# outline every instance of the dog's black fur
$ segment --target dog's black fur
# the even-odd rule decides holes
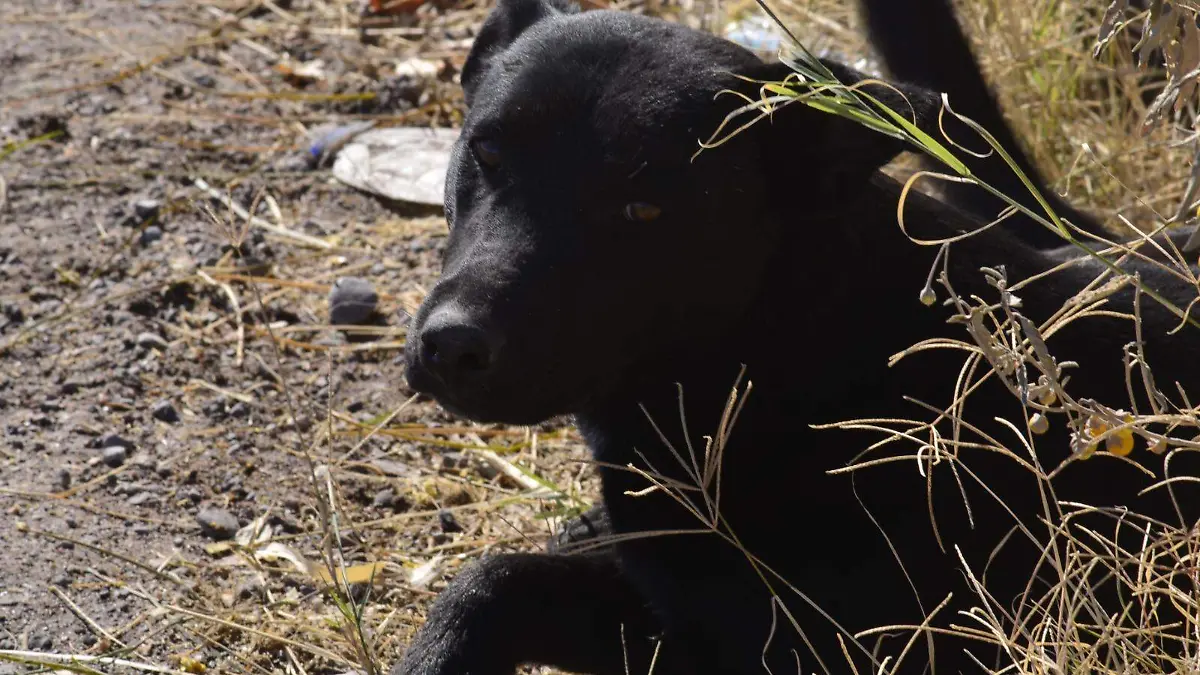
[[[902,397],[948,406],[962,354],[927,351],[888,367],[888,356],[930,336],[967,337],[943,307],[925,308],[916,299],[935,252],[913,246],[896,227],[897,183],[876,171],[906,147],[901,142],[795,103],[690,161],[697,146],[741,100],[715,94],[726,88],[757,96],[757,86],[730,75],[777,81],[790,72],[720,39],[658,20],[609,11],[578,13],[554,0],[502,0],[487,20],[462,75],[469,111],[447,178],[446,210],[451,227],[443,274],[412,323],[406,355],[408,382],[463,416],[481,421],[532,423],[571,412],[600,465],[604,506],[594,531],[580,524],[558,543],[613,532],[616,542],[589,555],[531,554],[490,556],[463,570],[435,602],[394,675],[506,675],[525,662],[602,675],[657,673],[727,673],[821,671],[809,644],[833,672],[847,670],[830,621],[726,540],[703,529],[697,517],[628,466],[694,486],[687,446],[702,454],[703,435],[713,435],[742,366],[753,386],[724,450],[718,495],[722,529],[850,632],[891,624],[913,625],[952,592],[955,600],[933,623],[965,622],[953,612],[974,603],[953,548],[939,549],[928,513],[936,512],[938,530],[1006,606],[1022,591],[1036,557],[1019,534],[991,556],[1014,522],[970,474],[981,478],[1029,524],[1041,510],[1036,482],[1010,458],[964,449],[957,473],[971,503],[970,524],[950,461],[929,468],[929,486],[912,460],[830,477],[882,436],[868,431],[814,430],[808,425],[864,417],[931,419],[929,412]],[[1125,399],[1122,347],[1131,337],[1128,321],[1099,317],[1068,326],[1048,341],[1058,357],[1082,363],[1068,390],[1112,402]],[[1004,228],[994,228],[951,247],[947,272],[959,295],[996,299],[978,268],[1003,264],[1013,280],[1042,272],[1075,255],[1071,250],[1037,248]],[[1136,490],[1152,482],[1129,463],[1099,457],[1070,465],[1056,481],[1059,497],[1103,505],[1123,504],[1177,522],[1161,491],[1139,498]],[[1177,320],[1154,302],[1141,307],[1150,362],[1187,387],[1197,382],[1193,328],[1166,336]],[[1021,292],[1026,316],[1042,321],[1098,273],[1098,265],[1086,260]],[[910,194],[904,216],[915,237],[944,237],[979,227],[982,221],[930,198]],[[1018,440],[992,418],[1021,419],[1019,403],[993,381],[978,389],[967,406],[967,417],[1014,448]],[[961,644],[939,636],[935,656],[940,672],[975,671]],[[1042,465],[1057,466],[1069,453],[1061,416],[1037,447]],[[923,127],[933,126],[939,98],[921,88],[902,86]],[[1171,277],[1143,265],[1144,280],[1182,307],[1191,295]],[[661,207],[657,221],[632,223],[622,215],[631,202]],[[772,605],[765,580],[777,591],[805,637]],[[904,663],[918,673],[930,656],[920,640]],[[875,671],[863,649],[849,645],[861,673]],[[898,655],[907,633],[885,640],[881,654]],[[1127,312],[1134,294],[1126,287],[1109,301]],[[888,89],[869,90],[897,110],[906,109]],[[847,84],[864,76],[830,62]],[[971,646],[985,664],[996,654]],[[876,453],[912,453],[889,445]]]

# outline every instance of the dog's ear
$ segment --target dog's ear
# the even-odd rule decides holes
[[[780,194],[793,194],[798,187],[811,187],[818,191],[814,193],[832,197],[853,195],[880,169],[902,152],[914,148],[907,141],[890,136],[838,115],[814,109],[796,100],[776,110],[770,118],[760,120],[756,124],[768,172]],[[912,121],[921,129],[937,138],[938,112],[941,106],[940,97],[934,92],[910,85],[887,81],[890,86],[877,83],[864,84],[859,90]],[[822,60],[824,64],[841,83],[848,86],[874,78],[840,63]],[[768,63],[749,76],[760,81],[779,82],[795,71],[783,63]]]
[[[555,14],[579,12],[579,7],[570,0],[498,0],[496,4],[482,25],[469,53],[461,74],[461,83],[464,90],[465,102],[469,106],[491,59],[506,50],[518,36],[538,22]]]

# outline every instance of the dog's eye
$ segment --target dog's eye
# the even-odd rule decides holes
[[[626,205],[624,211],[625,218],[632,222],[650,222],[656,219],[660,216],[662,211],[660,207],[644,202],[635,202]]]
[[[499,144],[495,141],[491,139],[484,138],[475,140],[472,145],[476,156],[480,162],[490,167],[495,167],[499,165],[501,161],[501,156]]]

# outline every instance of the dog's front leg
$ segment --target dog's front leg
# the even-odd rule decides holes
[[[607,553],[586,555],[514,554],[485,558],[461,571],[431,606],[425,625],[418,631],[402,660],[392,669],[392,675],[511,675],[520,664],[546,665],[573,672],[603,675],[647,672],[658,628],[644,601],[627,582],[615,559]]]

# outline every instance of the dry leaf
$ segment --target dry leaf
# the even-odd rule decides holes
[[[439,553],[427,562],[422,564],[411,570],[409,574],[409,585],[415,588],[423,589],[428,587],[432,582],[439,578],[444,567],[444,557]]]
[[[275,65],[275,69],[283,75],[284,79],[294,86],[303,88],[308,85],[325,79],[324,62],[320,59],[299,64],[289,63],[280,63]]]
[[[241,528],[236,534],[234,538],[238,545],[246,548],[265,543],[270,540],[273,533],[272,527],[266,524],[267,515],[263,515],[253,521],[249,524]]]
[[[406,77],[419,80],[427,80],[436,78],[440,70],[439,64],[430,60],[413,57],[399,62],[396,66],[394,74],[398,77]]]
[[[1111,39],[1115,33],[1116,23],[1119,17],[1123,15],[1128,6],[1128,0],[1114,0],[1106,10],[1101,25],[1098,36],[1098,42],[1093,53],[1093,58],[1098,58],[1100,53]]]
[[[1145,27],[1142,37],[1134,48],[1138,53],[1138,64],[1143,66],[1147,63],[1150,52],[1157,48],[1165,49],[1178,30],[1177,16],[1172,5],[1166,2],[1153,3],[1145,21]]]
[[[300,554],[281,542],[272,542],[255,551],[254,555],[256,559],[268,562],[279,559],[287,560],[293,564],[298,571],[311,576],[314,565],[307,560]]]
[[[213,557],[217,557],[225,554],[231,551],[233,547],[229,542],[218,542],[214,543],[208,544],[203,548],[207,554]]]
[[[207,668],[204,663],[186,655],[171,656],[170,660],[176,663],[180,670],[185,672],[199,675],[205,673]]]
[[[386,564],[385,562],[376,562],[352,565],[344,569],[337,569],[336,574],[338,581],[348,584],[379,583],[383,581]],[[323,566],[318,566],[314,571],[313,576],[326,583],[332,583],[334,578],[330,576],[328,569]]]

